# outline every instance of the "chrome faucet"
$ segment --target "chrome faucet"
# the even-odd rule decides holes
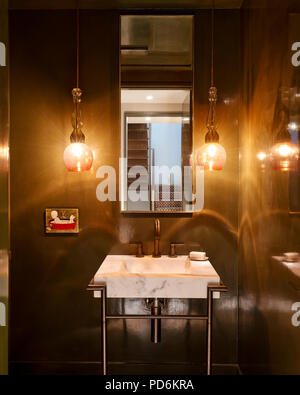
[[[152,257],[156,258],[161,257],[160,251],[159,251],[160,233],[160,220],[157,218],[155,218],[154,221],[154,250],[152,256]]]

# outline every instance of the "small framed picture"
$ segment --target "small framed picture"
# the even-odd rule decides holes
[[[79,233],[79,208],[45,208],[45,231],[47,234],[60,233],[68,234],[73,233]]]

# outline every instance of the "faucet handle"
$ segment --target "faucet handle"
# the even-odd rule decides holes
[[[137,246],[136,253],[136,257],[144,257],[143,247],[143,243],[140,241],[135,241],[128,243],[131,245],[135,245]]]
[[[169,255],[167,255],[171,258],[175,258],[177,257],[175,247],[178,246],[182,246],[185,244],[183,243],[175,242],[171,242],[170,244],[170,248]]]

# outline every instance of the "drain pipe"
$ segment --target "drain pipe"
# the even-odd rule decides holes
[[[151,319],[151,341],[156,344],[160,343],[161,339],[161,319]],[[162,315],[161,314],[161,305],[158,299],[156,297],[151,305],[151,315],[158,316]]]

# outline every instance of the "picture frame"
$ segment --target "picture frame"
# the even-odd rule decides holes
[[[45,234],[79,234],[79,208],[45,208]]]

